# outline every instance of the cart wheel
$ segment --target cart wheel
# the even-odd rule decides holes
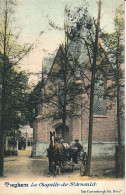
[[[72,171],[73,173],[74,165],[72,165],[71,169],[71,173]]]
[[[86,169],[84,165],[82,164],[80,168],[80,175],[83,176],[85,175],[86,171]]]
[[[75,163],[74,164],[73,159],[72,158],[70,162],[69,163],[69,164],[71,168],[71,172],[73,172],[74,167]]]
[[[88,159],[86,152],[84,153],[83,162],[83,163],[86,168]]]
[[[65,164],[63,162],[61,165],[61,172],[64,172],[65,168]]]
[[[80,169],[80,175],[82,176],[86,175],[87,159],[88,160],[86,152],[84,152],[82,163]]]

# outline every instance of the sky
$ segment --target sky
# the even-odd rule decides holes
[[[64,24],[64,8],[66,4],[70,9],[77,6],[82,6],[84,0],[17,0],[17,4],[15,7],[13,26],[16,28],[15,33],[21,30],[20,38],[18,39],[19,43],[23,45],[25,43],[34,44],[34,49],[30,53],[20,64],[22,70],[28,71],[35,74],[30,76],[30,83],[37,83],[39,74],[33,75],[41,72],[42,68],[42,63],[43,57],[48,56],[54,56],[60,44],[64,43],[64,32],[59,30],[53,30],[49,24],[49,19],[58,26],[63,28]],[[101,15],[101,27],[104,31],[109,32],[113,32],[114,28],[113,19],[115,14],[115,10],[120,4],[124,2],[124,0],[102,0]],[[86,0],[89,4],[89,12],[93,17],[97,18],[98,10],[98,0]]]

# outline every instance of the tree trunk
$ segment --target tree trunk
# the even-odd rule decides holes
[[[65,59],[64,69],[63,73],[64,81],[64,95],[63,108],[62,122],[63,128],[62,134],[64,138],[64,136],[66,131],[66,72],[67,60]]]
[[[91,84],[90,100],[90,104],[89,117],[89,128],[88,143],[88,160],[87,171],[87,175],[90,176],[91,162],[92,146],[92,141],[93,125],[93,119],[94,103],[94,95],[95,79],[96,63],[97,50],[98,46],[98,37],[100,22],[101,6],[101,0],[99,1],[98,16],[97,22],[96,33],[95,41],[94,50],[94,54],[92,68]]]
[[[5,66],[4,68],[5,64],[4,62],[3,67],[2,82],[2,90],[1,105],[1,122],[0,137],[0,176],[3,176],[4,160],[4,138],[6,127],[6,88],[5,77],[4,72]]]
[[[118,60],[119,56],[118,52],[119,54],[119,40],[120,38],[118,34],[117,49],[117,54],[116,61],[117,67],[117,71],[116,75],[117,73],[116,78],[117,80],[116,81],[117,85],[116,83],[117,87],[117,124],[118,138],[118,144],[120,147],[121,143],[121,138],[120,123],[120,78],[119,74],[120,76],[119,65]]]
[[[63,71],[64,88],[64,96],[63,109],[62,124],[62,129],[63,129],[62,133],[63,137],[65,136],[66,128],[66,115],[67,117],[66,108],[67,93],[66,91],[67,81],[66,82],[67,77],[66,79],[67,75],[66,77],[67,73],[67,68],[68,58],[67,60],[68,56],[68,37],[67,32],[68,34],[67,30],[68,32],[68,27],[67,25],[69,24],[65,24],[65,61]]]
[[[7,0],[6,0],[5,5],[5,19],[4,28],[5,32],[4,37],[4,54],[3,58],[2,75],[2,79],[1,77],[2,83],[1,81],[2,85],[2,89],[1,104],[1,121],[0,138],[0,176],[3,176],[4,164],[4,139],[6,127],[6,69],[7,65],[6,48],[6,39],[7,23]]]
[[[120,124],[120,88],[121,87],[117,86],[117,123],[118,137],[118,144],[120,147],[121,143],[121,137]],[[119,85],[119,84],[118,83],[118,85]]]

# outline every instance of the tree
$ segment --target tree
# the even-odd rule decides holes
[[[45,93],[42,93],[43,97],[43,103],[45,107],[49,107],[49,113],[47,112],[45,116],[45,118],[55,117],[61,119],[62,121],[62,130],[63,138],[66,131],[66,119],[68,118],[72,118],[77,112],[80,108],[80,103],[82,91],[82,88],[79,82],[77,82],[77,77],[76,72],[77,74],[76,62],[73,57],[72,54],[71,48],[68,46],[70,45],[69,40],[69,11],[66,7],[65,10],[66,15],[65,22],[65,43],[61,45],[60,46],[58,50],[51,69],[48,75],[48,78],[46,83],[45,90],[42,91]],[[56,29],[57,29],[56,25],[55,25],[51,23],[51,26]]]
[[[97,25],[95,23],[88,14],[88,10],[82,8],[78,8],[74,18],[72,18],[72,22],[74,19],[74,24],[71,29],[71,33],[70,35],[74,40],[78,39],[84,45],[85,51],[84,49],[85,55],[85,61],[81,62],[77,59],[78,68],[80,68],[81,72],[81,77],[83,85],[84,91],[88,93],[90,100],[90,106],[89,110],[90,114],[89,127],[88,153],[88,175],[90,175],[91,154],[92,146],[92,132],[93,128],[94,100],[95,86],[97,82],[97,75],[98,71],[102,72],[106,78],[106,83],[110,76],[112,80],[112,84],[104,91],[104,98],[108,98],[111,100],[117,99],[117,120],[118,136],[118,140],[119,146],[121,141],[120,128],[120,117],[122,113],[122,107],[123,105],[121,101],[123,85],[123,76],[122,72],[121,67],[124,57],[123,35],[124,24],[124,20],[123,18],[124,14],[120,6],[120,8],[116,10],[115,24],[115,28],[116,32],[111,34],[101,32],[100,35],[104,43],[104,48],[107,48],[107,52],[105,52],[106,60],[100,60],[104,57],[102,56],[103,52],[103,49],[98,47],[98,36],[100,16],[100,5],[99,7],[99,13]],[[105,64],[111,64],[108,68]],[[88,62],[88,61],[91,66],[85,64]],[[88,74],[88,70],[89,70],[91,74]],[[88,82],[85,81],[87,77]],[[96,29],[96,35],[94,34]],[[101,4],[101,1],[98,2]],[[81,32],[84,30],[84,33]]]
[[[39,106],[42,105],[43,101],[42,100],[42,85],[43,81],[39,81],[38,83],[30,93],[28,94],[27,94],[26,109],[27,107],[25,114],[26,120],[27,118],[27,122],[31,127],[32,125],[32,123],[35,117],[37,116],[38,112],[38,104]]]
[[[117,124],[118,140],[118,144],[120,147],[121,143],[121,124],[120,119],[124,110],[124,104],[123,100],[124,92],[124,71],[122,67],[122,63],[124,63],[124,14],[123,5],[120,5],[116,10],[114,22],[115,26],[115,32],[110,34],[106,33],[102,33],[101,36],[105,45],[107,49],[108,57],[109,55],[110,62],[112,66],[112,84],[107,88],[106,92],[106,96],[109,97],[110,100],[112,100],[116,98],[117,108]]]
[[[96,66],[97,53],[98,47],[98,38],[100,23],[101,6],[101,1],[99,1],[99,4],[98,17],[96,31],[95,42],[93,56],[92,72],[91,81],[91,85],[90,100],[90,106],[89,121],[89,130],[88,145],[88,161],[87,170],[87,174],[90,175],[91,164],[91,160],[92,146],[92,137],[93,125],[93,121],[94,105],[94,98],[95,82]]]
[[[10,16],[12,16],[13,11],[12,7],[14,6],[14,1],[10,0],[11,1],[5,0],[4,3],[3,15],[3,19],[1,23],[0,36],[1,43],[0,48],[2,62],[1,65],[1,110],[1,119],[0,138],[0,176],[3,176],[3,170],[4,162],[3,164],[4,154],[4,139],[7,126],[7,109],[8,103],[7,105],[8,97],[7,91],[8,87],[8,75],[10,79],[10,73],[14,73],[14,69],[16,69],[16,66],[23,58],[25,56],[29,53],[32,47],[33,46],[29,46],[25,45],[23,47],[16,43],[16,42],[18,38],[19,34],[18,34],[15,36],[12,31],[9,25],[10,23]],[[12,72],[10,71],[13,70]]]
[[[87,6],[84,8],[78,8],[74,17],[72,15],[72,24],[74,24],[71,29],[71,34],[70,32],[71,39],[80,41],[83,46],[83,54],[82,52],[83,57],[80,63],[80,55],[77,61],[77,65],[80,70],[83,89],[84,92],[87,93],[90,100],[89,111],[89,126],[88,147],[88,157],[87,174],[90,175],[91,160],[92,146],[92,142],[93,124],[94,104],[95,82],[96,84],[96,71],[97,73],[100,68],[99,63],[100,60],[100,64],[104,62],[102,61],[101,60],[103,51],[101,50],[103,49],[98,48],[98,37],[100,25],[100,19],[101,5],[101,1],[99,1],[99,6],[97,24],[96,23],[94,19],[89,15]]]
[[[49,109],[49,113],[47,110],[45,117],[46,118],[55,117],[53,118],[58,118],[62,120],[62,130],[63,138],[66,131],[66,120],[67,118],[71,118],[76,112],[76,115],[80,107],[79,102],[80,96],[82,93],[82,89],[75,76],[75,70],[72,69],[70,63],[70,56],[67,49],[62,46],[64,45],[60,46],[58,51],[51,69],[48,75],[47,82],[46,80],[45,90],[43,90],[42,94],[43,98],[42,99],[44,107],[50,108]]]
[[[76,81],[76,70],[80,71],[79,72],[79,78],[81,81],[81,90],[77,91],[76,96],[75,95],[76,98],[78,92],[80,92],[80,96],[81,95],[85,93],[87,94],[89,99],[90,99],[89,114],[89,130],[88,151],[88,173],[86,174],[90,175],[91,158],[92,146],[92,138],[93,124],[94,104],[94,100],[95,84],[97,81],[96,77],[96,73],[97,71],[102,69],[100,65],[106,62],[102,59],[103,57],[103,48],[99,48],[98,45],[98,37],[100,22],[100,13],[101,1],[99,1],[99,9],[97,25],[94,19],[89,15],[87,6],[77,8],[76,13],[70,14],[70,10],[68,10],[69,18],[68,17],[69,22],[67,26],[67,32],[66,30],[67,40],[70,39],[69,43],[65,45],[65,55],[62,54],[62,58],[65,59],[64,67],[64,71],[65,73],[63,77],[63,82],[64,86],[66,86],[64,91],[65,95],[63,100],[66,100],[66,96],[69,95],[65,93],[69,87],[68,83],[66,83],[66,79],[68,72],[67,65],[68,67],[68,63],[72,73],[71,77],[72,76]],[[83,106],[86,107],[87,100],[86,100],[83,95],[83,100],[81,99],[83,103]],[[76,52],[77,50],[77,46],[81,47],[81,51]],[[65,107],[66,109],[66,104],[64,104],[64,109],[66,112]],[[76,48],[72,50],[70,48]],[[73,88],[71,90],[75,88],[73,86]],[[64,120],[65,122],[65,118],[64,116]],[[68,62],[71,61],[71,63]],[[61,86],[60,89],[62,89]],[[59,72],[58,73],[60,76]],[[51,98],[52,100],[52,95]]]
[[[27,108],[26,107],[26,103],[25,103],[27,99],[28,83],[28,79],[24,72],[20,71],[19,73],[15,71],[12,69],[9,70],[7,77],[7,90],[6,97],[7,95],[6,104],[6,108],[7,116],[6,114],[7,119],[6,130],[8,132],[8,136],[11,132],[11,130],[18,130],[20,127],[20,125],[23,125],[27,123],[26,116],[25,118],[25,113]]]

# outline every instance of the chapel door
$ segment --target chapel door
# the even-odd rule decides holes
[[[61,124],[60,126],[56,128],[56,136],[59,136],[63,138],[66,143],[69,143],[69,128],[70,127],[66,126],[66,129],[63,133],[63,129]]]

